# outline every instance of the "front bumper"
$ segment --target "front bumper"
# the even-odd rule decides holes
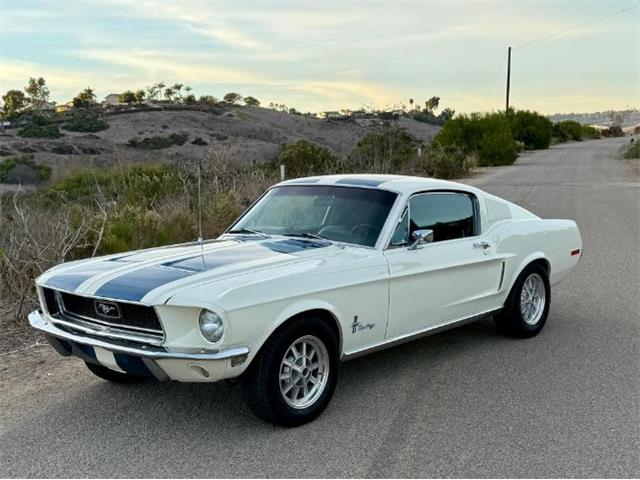
[[[140,374],[140,368],[132,367],[135,371],[129,371],[127,366],[141,363],[152,376],[159,380],[173,380],[189,382],[211,382],[226,378],[231,378],[240,373],[250,351],[248,346],[234,346],[222,349],[169,349],[164,347],[109,339],[105,340],[74,331],[70,331],[50,320],[40,311],[33,311],[28,317],[31,326],[43,332],[56,351],[65,356],[74,355],[101,365],[128,373]]]

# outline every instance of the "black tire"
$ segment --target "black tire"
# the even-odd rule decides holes
[[[269,422],[288,427],[298,426],[313,420],[321,414],[330,402],[336,386],[338,374],[339,354],[338,340],[330,327],[322,320],[311,317],[304,317],[287,324],[275,332],[267,341],[242,377],[242,386],[248,405],[257,416]],[[323,389],[309,406],[296,408],[287,403],[281,390],[280,371],[283,360],[294,342],[310,336],[323,343],[326,350],[328,362],[327,378]]]
[[[501,332],[510,336],[522,338],[528,338],[537,335],[543,328],[547,318],[549,310],[551,298],[551,291],[547,272],[545,268],[539,264],[531,264],[523,270],[516,280],[502,310],[494,316],[495,321],[498,328]],[[545,296],[545,302],[540,316],[534,324],[528,323],[523,316],[521,306],[521,296],[524,284],[532,275],[540,278],[544,286]]]
[[[103,366],[93,363],[85,362],[88,369],[95,375],[105,380],[116,383],[136,383],[141,382],[147,379],[144,377],[127,374],[115,371]]]

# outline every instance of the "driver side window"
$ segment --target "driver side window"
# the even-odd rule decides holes
[[[409,245],[412,241],[412,233],[417,230],[432,230],[434,235],[434,242],[456,239],[475,235],[475,216],[473,198],[469,195],[463,193],[447,192],[434,192],[414,195],[410,198],[408,207],[405,211],[391,239],[390,245],[395,247]]]

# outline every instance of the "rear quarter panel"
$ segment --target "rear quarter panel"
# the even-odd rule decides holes
[[[575,222],[571,220],[533,219],[512,219],[494,224],[486,234],[496,247],[496,255],[503,257],[505,262],[505,279],[502,290],[505,299],[518,276],[528,264],[536,260],[543,259],[547,261],[550,267],[550,284],[556,284],[565,278],[577,264],[582,253],[582,239],[578,228]],[[571,255],[574,250],[580,250],[580,255]]]

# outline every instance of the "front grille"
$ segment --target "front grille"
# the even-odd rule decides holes
[[[154,308],[148,306],[118,302],[105,302],[117,306],[120,314],[119,318],[99,314],[96,308],[96,302],[101,300],[58,291],[61,302],[56,302],[56,291],[44,287],[43,294],[50,315],[61,314],[64,318],[77,317],[85,321],[122,328],[138,329],[162,334],[162,327]],[[64,310],[59,312],[59,305]]]

